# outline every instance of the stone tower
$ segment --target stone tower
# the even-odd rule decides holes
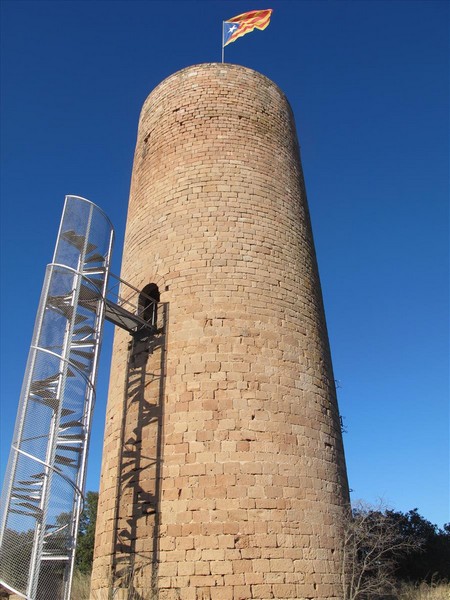
[[[338,599],[342,597],[339,578],[341,518],[349,500],[338,410],[320,287],[294,121],[288,101],[275,84],[257,72],[232,64],[203,64],[181,70],[163,81],[145,101],[140,119],[133,171],[121,278],[159,301],[156,334],[132,340],[126,332],[116,332],[108,402],[91,598],[130,598],[167,600]]]

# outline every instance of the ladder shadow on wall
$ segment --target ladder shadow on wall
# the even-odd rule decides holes
[[[143,600],[156,590],[159,552],[158,543],[159,536],[160,490],[162,459],[162,437],[164,410],[165,355],[168,314],[168,304],[160,303],[158,309],[158,321],[156,333],[149,334],[145,332],[135,335],[129,345],[127,370],[124,394],[124,411],[119,444],[120,452],[118,468],[118,492],[115,509],[114,562],[112,566],[112,589],[127,589],[127,600]]]

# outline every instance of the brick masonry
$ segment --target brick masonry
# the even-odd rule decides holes
[[[108,598],[108,590],[123,588],[114,596],[127,598],[125,586],[137,592],[135,597],[164,600],[340,599],[340,526],[348,498],[345,464],[322,299],[293,116],[286,98],[273,82],[248,68],[228,64],[204,64],[183,69],[162,82],[148,97],[141,112],[133,171],[121,277],[139,289],[156,282],[167,311],[163,343],[149,353],[141,396],[129,399],[126,389],[129,335],[119,330],[115,337],[107,414],[92,590],[92,598]],[[132,463],[126,461],[126,443],[135,448]],[[157,416],[138,425],[144,411]],[[129,480],[138,482],[130,493]],[[140,496],[147,496],[148,511]]]

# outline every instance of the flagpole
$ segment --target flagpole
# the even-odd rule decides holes
[[[222,22],[222,63],[224,63],[224,22]]]

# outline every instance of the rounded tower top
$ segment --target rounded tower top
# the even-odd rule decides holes
[[[283,105],[284,110],[286,105],[292,118],[292,111],[289,103],[284,93],[274,82],[264,75],[254,70],[244,66],[227,63],[202,63],[184,68],[167,77],[152,90],[144,102],[141,112],[139,124],[141,128],[143,118],[150,111],[155,119],[155,111],[164,110],[166,105],[164,100],[169,100],[173,110],[177,110],[177,106],[182,107],[186,102],[186,96],[189,89],[194,90],[199,87],[207,88],[208,92],[205,99],[210,107],[215,96],[218,100],[222,100],[221,96],[239,89],[239,99],[244,102],[247,95],[248,101],[257,111],[258,107],[255,104],[255,96],[260,98],[260,103],[270,105],[274,103]],[[202,106],[196,96],[198,116],[202,114]],[[236,103],[235,97],[232,102]]]
[[[206,76],[223,80],[223,82],[242,80],[252,81],[266,87],[273,88],[282,98],[287,99],[284,93],[270,78],[255,70],[238,64],[212,62],[214,63],[202,63],[186,67],[172,74],[163,80],[151,91],[144,104],[142,110],[144,111],[147,103],[153,95],[157,95],[168,86],[170,86],[182,79],[193,78],[193,86],[198,78],[202,79]]]

